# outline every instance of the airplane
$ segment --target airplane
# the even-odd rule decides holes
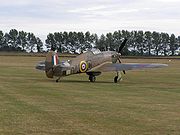
[[[121,73],[122,71],[125,75],[127,70],[132,70],[150,68],[160,68],[169,66],[166,64],[154,64],[134,63],[125,63],[123,64],[120,59],[121,55],[121,52],[125,45],[127,41],[127,39],[125,39],[119,47],[118,52],[114,51],[107,51],[101,52],[101,51],[97,49],[93,49],[77,56],[71,60],[63,61],[60,62],[58,55],[53,51],[48,52],[46,56],[46,60],[40,62],[36,65],[36,69],[45,71],[46,75],[48,78],[52,78],[57,77],[56,82],[59,82],[60,78],[74,74],[85,73],[89,76],[89,81],[91,82],[95,82],[96,80],[96,76],[98,76],[103,72],[116,72],[117,75],[114,78],[114,83],[120,82],[122,80]]]

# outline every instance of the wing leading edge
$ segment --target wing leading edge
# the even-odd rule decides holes
[[[115,64],[109,63],[105,63],[103,64],[102,64],[90,70],[91,71],[99,71],[103,72],[116,71],[131,70],[145,69],[148,68],[159,68],[166,67],[169,65],[165,64],[147,64],[131,63],[122,64],[120,63],[113,63]]]

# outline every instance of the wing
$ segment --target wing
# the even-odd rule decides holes
[[[111,64],[113,63],[105,63],[103,64],[98,66],[91,69],[90,71],[98,71],[105,72],[114,71],[133,70],[141,69],[150,68],[159,68],[166,67],[169,65],[165,64],[147,64],[131,63],[127,63],[123,64],[119,63]]]

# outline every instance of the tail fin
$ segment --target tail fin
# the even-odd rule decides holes
[[[53,78],[53,66],[60,64],[59,63],[59,58],[57,54],[55,52],[51,51],[47,53],[45,62],[45,66],[46,76],[49,78]]]

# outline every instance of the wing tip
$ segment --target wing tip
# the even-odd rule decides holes
[[[168,64],[159,64],[160,67],[168,67]]]

